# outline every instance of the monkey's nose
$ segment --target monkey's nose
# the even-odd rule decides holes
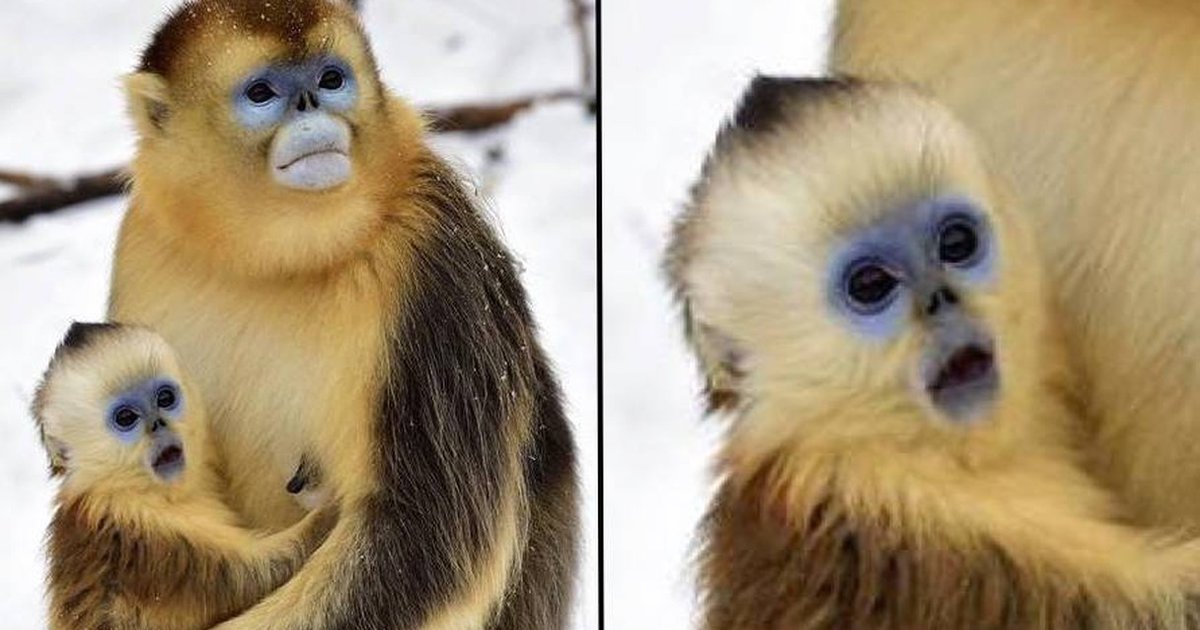
[[[297,107],[299,111],[303,112],[310,108],[315,109],[319,108],[319,102],[315,94],[311,92],[306,92],[300,95],[299,103]]]
[[[925,311],[927,315],[932,316],[937,315],[943,308],[953,306],[958,304],[959,300],[956,294],[948,286],[941,286],[933,292],[926,307]]]
[[[153,433],[166,426],[166,422],[160,417],[157,417],[151,425],[150,432]]]

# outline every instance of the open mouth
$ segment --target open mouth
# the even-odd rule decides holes
[[[985,378],[992,372],[994,364],[992,352],[988,349],[976,344],[969,344],[953,352],[937,372],[933,381],[928,388],[932,393],[971,385]]]
[[[995,362],[994,351],[990,343],[970,342],[954,348],[937,363],[927,378],[925,388],[933,404],[954,419],[969,420],[993,401],[999,386],[999,380]]]
[[[162,479],[168,481],[175,479],[182,471],[184,467],[184,454],[182,445],[176,442],[171,442],[158,449],[151,460],[151,466],[156,475]]]

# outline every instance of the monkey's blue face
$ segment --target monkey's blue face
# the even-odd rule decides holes
[[[147,440],[146,464],[155,476],[166,482],[174,481],[183,470],[185,465],[183,443],[172,426],[182,419],[184,410],[183,393],[178,383],[168,378],[155,378],[140,382],[115,396],[108,407],[106,422],[110,432],[121,442],[131,445],[143,440]]]
[[[274,64],[253,72],[236,86],[232,96],[234,113],[239,124],[248,130],[273,133],[269,154],[269,166],[276,182],[286,187],[300,190],[317,191],[333,188],[347,181],[351,174],[351,127],[343,116],[357,104],[359,87],[349,64],[333,56],[321,56],[296,64]]]
[[[897,337],[908,325],[923,325],[927,333],[919,368],[921,384],[933,405],[953,420],[965,421],[975,418],[992,403],[999,386],[992,335],[962,307],[972,292],[988,287],[994,277],[998,251],[987,216],[967,199],[948,197],[928,200],[890,213],[883,219],[851,235],[834,254],[829,272],[828,293],[833,312],[857,335],[879,343]]]

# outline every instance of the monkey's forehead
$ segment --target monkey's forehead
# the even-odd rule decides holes
[[[178,381],[180,368],[171,348],[162,337],[150,329],[135,326],[111,324],[73,325],[56,352],[47,374],[47,385],[52,390],[65,389],[78,392],[88,392],[102,395],[121,391],[148,379],[163,377]]]
[[[778,152],[728,161],[712,173],[694,204],[695,210],[689,220],[705,225],[695,236],[712,231],[731,231],[754,239],[759,232],[776,233],[798,244],[797,239],[824,242],[830,237],[856,233],[867,227],[889,223],[919,224],[920,210],[945,205],[961,205],[990,218],[997,210],[992,190],[983,172],[969,164],[953,163],[935,167],[909,159],[905,154],[879,155],[887,151],[877,147],[875,155],[848,152],[825,159],[810,155],[788,155],[792,146]]]
[[[139,69],[172,79],[186,69],[186,62],[202,53],[210,59],[223,60],[224,45],[236,40],[255,40],[259,42],[262,61],[293,61],[303,59],[324,41],[327,48],[332,45],[338,31],[348,29],[361,37],[357,21],[348,7],[338,0],[190,0],[174,11],[155,33],[150,44],[142,54]]]
[[[901,86],[835,82],[811,85],[807,82],[793,95],[790,87],[775,87],[769,98],[761,95],[747,98],[729,126],[722,133],[694,195],[694,205],[704,209],[700,214],[730,212],[749,220],[757,208],[769,214],[761,219],[799,221],[808,233],[823,234],[842,232],[877,220],[896,210],[932,198],[953,196],[971,199],[989,210],[993,195],[991,179],[969,134],[944,108]]]
[[[719,134],[713,153],[718,164],[722,161],[786,159],[798,160],[797,164],[810,162],[855,165],[864,170],[878,167],[871,159],[885,158],[891,167],[898,163],[935,168],[949,154],[975,151],[970,135],[948,109],[908,85],[882,81],[864,81],[851,77],[829,78],[796,78],[759,76],[754,79],[743,94],[734,113]]]

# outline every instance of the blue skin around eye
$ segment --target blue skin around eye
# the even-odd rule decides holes
[[[122,442],[131,443],[138,441],[148,422],[152,422],[157,416],[172,422],[178,421],[182,417],[185,405],[181,388],[174,380],[163,378],[156,378],[143,381],[115,396],[107,408],[106,423],[110,431]],[[139,414],[139,422],[124,430],[115,423],[115,413],[122,407],[129,407]],[[176,396],[175,404],[167,409],[158,409],[157,404],[157,392],[162,387],[171,387]]]
[[[322,56],[297,64],[274,64],[253,72],[236,86],[232,95],[234,112],[239,123],[248,129],[259,130],[278,125],[290,117],[304,115],[296,109],[300,98],[308,91],[317,97],[319,105],[318,111],[341,113],[353,107],[358,98],[358,85],[348,64],[334,57]],[[254,103],[246,94],[247,89],[259,81],[266,81],[276,93],[275,97],[263,103]],[[329,69],[340,70],[343,76],[343,85],[336,89],[326,89],[319,86],[322,75]]]
[[[927,202],[928,222],[930,226],[931,260],[937,262],[937,230],[947,218],[958,215],[969,219],[977,232],[980,251],[978,255],[965,265],[944,265],[948,274],[964,284],[975,286],[986,286],[994,282],[998,252],[987,217],[969,200],[959,197],[944,197]]]
[[[901,329],[911,302],[908,288],[905,283],[906,272],[902,262],[906,256],[900,255],[896,248],[871,240],[857,240],[846,244],[834,255],[828,280],[829,301],[839,319],[848,324],[853,331],[864,337],[874,340],[883,340],[891,337]],[[880,311],[868,313],[861,312],[852,306],[846,293],[846,279],[848,272],[860,262],[869,260],[877,262],[898,276],[900,280],[889,303]]]
[[[170,379],[164,378],[160,378],[148,381],[148,391],[152,401],[157,405],[157,393],[160,387],[167,387],[171,389],[174,394],[175,400],[173,406],[166,408],[158,408],[160,415],[171,421],[178,421],[183,418],[184,406],[184,402],[183,393],[178,383]]]
[[[868,339],[879,341],[891,338],[902,329],[918,295],[948,283],[969,286],[982,286],[994,280],[997,251],[986,216],[969,200],[959,197],[940,197],[898,209],[869,226],[851,234],[834,248],[827,279],[826,294],[836,317],[856,333]],[[854,306],[845,291],[848,272],[863,261],[874,261],[889,269],[900,280],[890,302],[877,312],[863,312]],[[973,224],[979,237],[980,254],[965,265],[951,265],[939,261],[937,241],[939,228],[952,216],[963,216]]]

